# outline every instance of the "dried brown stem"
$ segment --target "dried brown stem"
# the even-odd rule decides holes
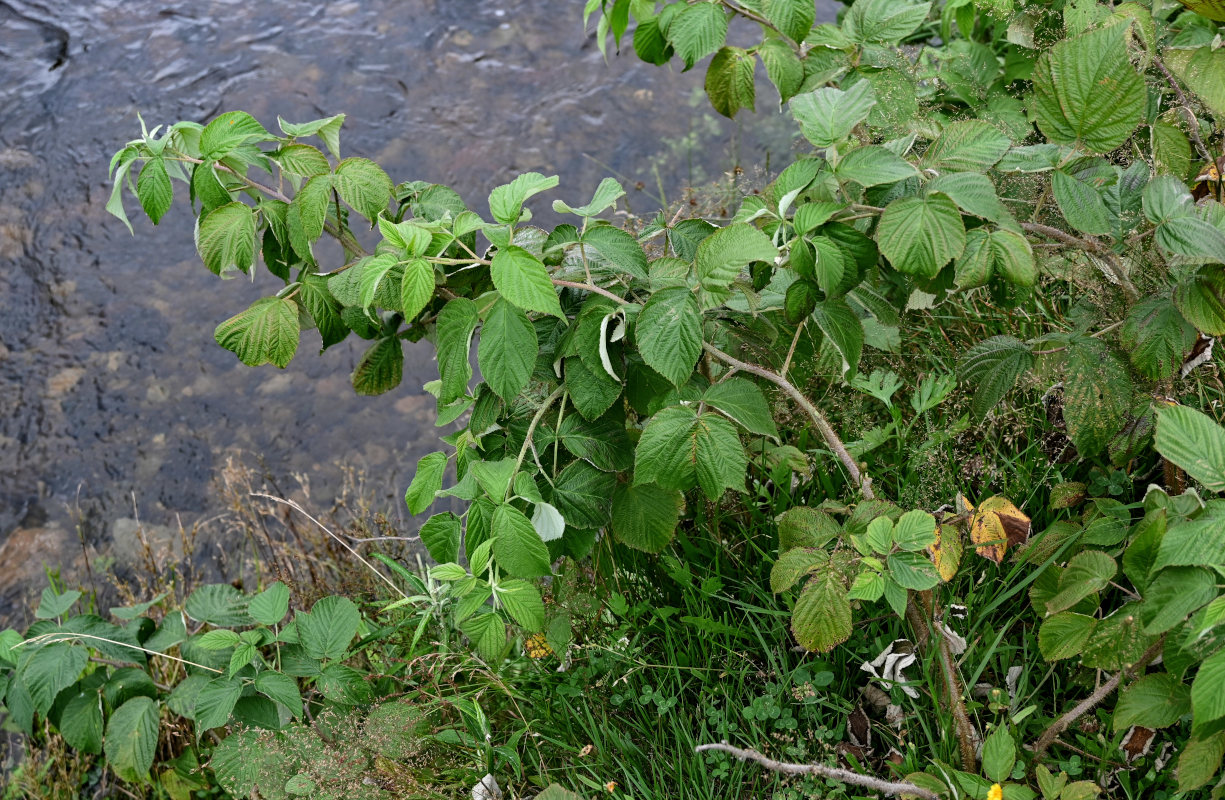
[[[768,757],[758,751],[736,747],[725,742],[699,745],[695,748],[696,752],[718,751],[727,753],[741,760],[753,760],[770,771],[792,775],[812,774],[860,787],[888,796],[897,796],[906,794],[926,800],[938,800],[939,796],[935,793],[911,783],[888,781],[844,769],[815,764],[802,764],[779,761]]]

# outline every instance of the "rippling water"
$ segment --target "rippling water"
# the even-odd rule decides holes
[[[0,619],[40,582],[43,563],[71,562],[81,551],[69,509],[81,510],[87,547],[106,554],[117,522],[131,516],[133,495],[146,523],[196,519],[216,509],[209,483],[226,451],[259,454],[276,474],[307,473],[323,502],[337,485],[339,463],[359,463],[378,476],[385,496],[399,496],[418,456],[436,448],[432,401],[420,386],[437,375],[428,344],[407,348],[404,383],[388,397],[356,398],[346,380],[362,349],[350,341],[316,357],[310,332],[289,369],[248,369],[212,342],[213,326],[268,290],[272,280],[219,282],[201,266],[192,248],[191,217],[177,207],[154,229],[129,201],[136,237],[102,210],[109,192],[105,171],[112,152],[139,133],[137,110],[151,126],[244,108],[271,126],[277,113],[294,122],[345,112],[342,151],[379,160],[396,181],[418,179],[449,184],[482,211],[488,189],[528,169],[562,176],[557,196],[583,203],[605,174],[622,178],[632,209],[646,213],[659,205],[648,193],[661,184],[668,195],[741,164],[759,164],[789,147],[785,126],[775,122],[772,89],[761,87],[760,115],[732,123],[717,117],[701,95],[702,67],[684,75],[643,65],[631,55],[604,60],[581,28],[581,1],[385,0],[361,3],[105,0],[98,2],[0,0],[0,564]]]

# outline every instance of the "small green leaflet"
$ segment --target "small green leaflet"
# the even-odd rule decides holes
[[[759,387],[747,379],[734,377],[715,384],[706,390],[703,396],[703,402],[728,416],[751,433],[778,438],[777,430],[767,402]]]
[[[686,288],[661,289],[653,294],[644,307],[635,325],[635,334],[639,351],[648,365],[678,387],[689,379],[702,349],[702,326],[701,313],[695,295]]]
[[[264,671],[257,676],[254,684],[257,691],[285,707],[295,719],[301,717],[303,712],[303,705],[301,697],[296,681],[287,675],[272,671]]]
[[[346,116],[342,113],[326,118],[305,123],[288,123],[278,116],[278,123],[282,131],[286,136],[295,137],[304,137],[316,134],[335,157],[340,158],[339,145],[339,132]]]
[[[863,324],[847,302],[839,297],[816,303],[811,315],[812,319],[841,357],[841,374],[844,379],[848,379],[856,374],[864,340],[864,331]]]
[[[469,382],[473,374],[469,359],[472,339],[478,320],[477,304],[466,298],[457,298],[448,302],[439,314],[436,329],[436,348],[441,384],[438,398],[440,406],[447,406],[467,393]]]
[[[395,223],[383,217],[378,217],[377,224],[381,234],[392,247],[402,251],[404,255],[411,257],[425,255],[429,248],[433,236],[430,230],[413,221],[406,221]]]
[[[108,763],[120,778],[136,783],[147,779],[153,763],[158,739],[159,705],[148,697],[140,696],[128,700],[113,713],[107,725],[104,743],[104,749]]]
[[[894,183],[917,175],[915,167],[908,162],[881,146],[871,145],[854,149],[840,160],[835,169],[835,174],[839,180],[852,181],[866,188],[884,184]]]
[[[249,366],[259,366],[266,363],[272,363],[281,368],[287,366],[296,352],[300,334],[297,303],[286,298],[270,297],[259,299],[244,311],[218,325],[214,334],[215,341],[224,348],[235,353],[242,362]]]
[[[478,343],[478,363],[483,377],[496,394],[509,402],[526,387],[533,370],[539,349],[536,330],[524,312],[503,298],[496,301],[487,314]]]
[[[1132,384],[1125,367],[1115,354],[1095,339],[1078,338],[1069,346],[1064,399],[1064,415],[1069,435],[1082,456],[1093,455],[1105,449],[1112,437],[1122,428],[1132,401]]]
[[[965,249],[955,262],[955,280],[959,288],[971,288],[986,284],[994,274],[998,274],[1010,282],[1022,286],[1033,286],[1037,278],[1037,269],[1031,246],[1023,236],[1011,230],[990,230],[984,227],[968,231]]]
[[[1179,313],[1169,293],[1146,298],[1136,305],[1127,316],[1121,332],[1121,342],[1133,365],[1145,377],[1155,381],[1170,377],[1181,367],[1185,356],[1192,348],[1197,338],[1196,329]]]
[[[526,311],[533,311],[564,318],[559,301],[547,268],[537,257],[522,247],[510,246],[497,252],[492,259],[491,276],[495,286],[506,300]]]
[[[802,86],[804,78],[804,68],[803,63],[792,48],[782,41],[775,39],[767,39],[758,46],[758,54],[766,69],[768,77],[779,92],[780,103],[784,104],[791,99]]]
[[[148,160],[142,168],[137,179],[137,193],[140,203],[152,222],[156,225],[173,204],[173,188],[163,158],[159,156]]]
[[[207,160],[219,160],[241,145],[270,140],[274,138],[263,126],[248,113],[240,111],[230,111],[217,116],[203,130],[200,135],[200,146],[201,156]]]
[[[782,34],[798,44],[806,38],[815,20],[815,4],[809,0],[761,0],[761,10],[766,19]]]
[[[249,613],[255,621],[268,626],[276,625],[280,623],[288,611],[290,592],[283,582],[277,581],[263,591],[252,598],[249,605]]]
[[[1169,47],[1164,50],[1163,57],[1169,69],[1182,79],[1198,99],[1214,112],[1218,120],[1225,117],[1225,52],[1210,44],[1192,49]],[[1218,19],[1225,15],[1225,9],[1211,18]]]
[[[633,449],[625,428],[624,421],[618,422],[604,417],[589,423],[580,415],[566,415],[557,433],[566,449],[575,456],[587,461],[597,468],[609,472],[629,471],[633,463]]]
[[[297,296],[300,300],[302,306],[310,316],[319,332],[322,340],[322,351],[344,339],[349,334],[349,329],[341,319],[341,306],[329,291],[326,277],[315,274],[304,275]]]
[[[966,235],[961,215],[956,205],[948,196],[941,193],[933,193],[923,197],[909,197],[895,200],[888,205],[881,216],[876,239],[882,252],[894,267],[904,273],[924,278],[934,278],[948,261],[960,255],[965,247]]]
[[[422,457],[418,462],[416,471],[405,496],[405,501],[411,514],[416,515],[422,513],[433,503],[436,493],[441,489],[443,476],[448,462],[447,454],[440,452],[435,452]]]
[[[539,590],[527,581],[512,578],[497,585],[496,596],[511,617],[525,632],[534,633],[542,629],[545,623],[545,609]]]
[[[435,272],[431,263],[422,258],[415,258],[404,264],[404,271],[401,281],[401,310],[405,319],[410,321],[416,318],[433,298],[435,289]]]
[[[298,611],[295,618],[299,642],[308,655],[319,660],[333,660],[341,658],[347,653],[349,644],[356,634],[360,623],[360,613],[356,605],[346,597],[328,596],[317,600],[309,613]]]
[[[329,173],[331,166],[325,155],[315,147],[303,144],[288,144],[271,154],[271,156],[287,174],[308,178]]]
[[[459,519],[453,512],[445,512],[433,516],[424,524],[419,532],[420,539],[432,559],[441,564],[457,562],[461,536],[461,524]]]
[[[846,139],[854,127],[865,120],[877,102],[870,83],[861,81],[846,91],[828,87],[794,97],[789,104],[791,113],[800,124],[804,136],[817,147],[828,148]]]
[[[570,527],[581,529],[596,529],[605,527],[608,523],[611,498],[617,482],[614,474],[602,471],[583,460],[577,460],[566,466],[555,478],[551,501]]]
[[[939,192],[948,195],[951,200],[965,212],[997,223],[1012,219],[1011,215],[998,197],[996,187],[988,176],[972,172],[955,172],[942,175],[930,181],[925,188],[928,193]]]
[[[1130,63],[1125,38],[1128,25],[1117,24],[1059,42],[1039,57],[1034,72],[1034,106],[1038,126],[1054,144],[1080,145],[1092,152],[1107,153],[1121,145],[1142,121],[1146,103],[1145,84]]]
[[[916,31],[926,19],[931,9],[931,3],[912,3],[905,0],[857,0],[851,7],[844,20],[842,28],[844,34],[853,41],[868,43],[895,44]]]
[[[489,195],[489,204],[492,215],[496,221],[506,224],[518,223],[522,214],[523,204],[528,198],[536,194],[556,187],[560,181],[557,176],[546,177],[537,172],[529,172],[518,176],[510,183],[495,188]]]
[[[1054,196],[1067,222],[1080,232],[1095,235],[1104,235],[1110,233],[1113,227],[1110,213],[1107,208],[1101,191],[1088,182],[1080,180],[1061,169],[1056,169],[1053,174],[1052,187]]]
[[[254,211],[243,203],[235,201],[216,208],[198,221],[196,229],[196,248],[204,263],[214,274],[220,275],[235,268],[246,273],[253,263],[256,246],[256,225]]]
[[[1177,285],[1174,292],[1174,303],[1184,318],[1203,334],[1214,336],[1225,335],[1225,268],[1218,266],[1205,266],[1195,275]]]
[[[609,208],[615,208],[616,201],[625,194],[625,190],[616,179],[609,177],[603,179],[595,191],[591,201],[583,206],[573,207],[560,200],[553,200],[553,210],[558,213],[568,213],[584,217],[595,217]]]

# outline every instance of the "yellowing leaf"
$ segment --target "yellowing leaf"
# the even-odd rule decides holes
[[[956,574],[963,552],[963,546],[960,533],[955,525],[939,525],[936,532],[936,540],[928,549],[942,581],[949,582]]]
[[[1008,548],[1020,546],[1028,540],[1031,527],[1030,519],[1005,497],[993,496],[981,502],[977,508],[965,503],[966,511],[972,515],[970,519],[970,536],[980,555],[1000,564]]]

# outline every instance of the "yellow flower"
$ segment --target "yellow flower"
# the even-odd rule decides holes
[[[987,796],[987,800],[1003,800],[1003,790],[1001,785],[999,783],[992,785]]]

